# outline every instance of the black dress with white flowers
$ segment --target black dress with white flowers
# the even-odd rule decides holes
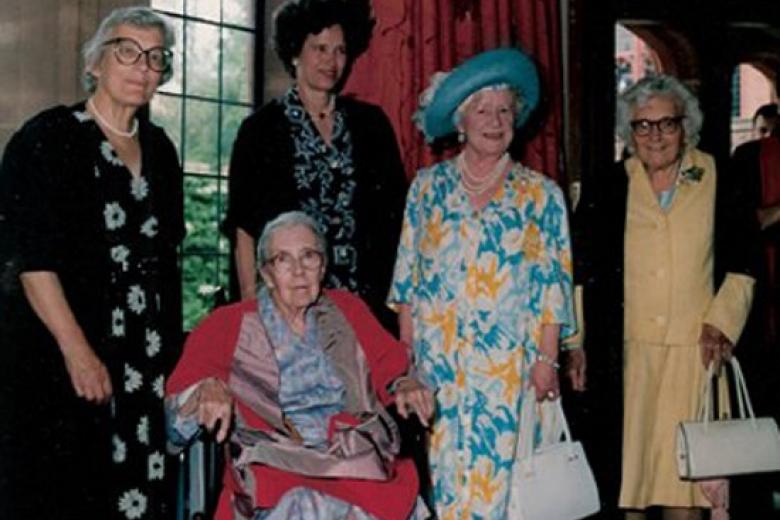
[[[114,473],[118,491],[117,508],[128,519],[149,517],[144,514],[154,500],[165,474],[165,431],[159,412],[164,393],[164,367],[155,361],[163,347],[160,329],[161,304],[158,249],[156,245],[159,223],[155,206],[155,192],[143,171],[139,177],[133,177],[118,157],[108,141],[101,140],[99,158],[94,170],[103,193],[104,209],[103,214],[110,259],[110,289],[106,296],[106,307],[111,313],[108,347],[114,352],[111,375],[114,387],[112,434]]]
[[[82,104],[71,108],[59,107],[38,115],[15,135],[6,151],[0,173],[0,237],[4,242],[0,254],[3,264],[0,309],[11,318],[0,323],[0,333],[13,347],[0,350],[0,399],[0,413],[7,412],[13,424],[0,426],[0,518],[35,518],[44,502],[55,508],[46,510],[45,518],[156,519],[174,516],[169,490],[172,475],[166,462],[163,399],[165,377],[178,357],[181,337],[180,280],[176,252],[183,235],[181,173],[173,146],[162,130],[147,122],[141,124],[142,171],[139,177],[132,176]],[[93,405],[75,396],[57,344],[31,311],[18,284],[18,274],[30,271],[51,271],[57,274],[69,305],[92,348],[109,369],[114,393],[109,406]]]

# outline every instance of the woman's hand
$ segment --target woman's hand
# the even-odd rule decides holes
[[[733,344],[719,329],[712,325],[704,323],[702,327],[702,331],[699,339],[702,361],[706,368],[710,362],[714,362],[714,371],[718,371],[723,360],[730,360],[734,346]]]
[[[83,331],[79,325],[67,300],[58,275],[50,271],[22,272],[20,279],[27,299],[36,314],[54,338],[62,354],[75,393],[80,397],[99,404],[107,402],[112,394],[112,386],[109,374],[104,364],[93,351]]]
[[[537,401],[541,401],[545,399],[552,400],[556,399],[559,395],[559,382],[557,370],[550,364],[538,360],[531,366],[531,383],[536,393]]]
[[[78,396],[92,402],[100,404],[106,403],[111,398],[113,390],[108,370],[102,362],[88,345],[84,344],[73,348],[67,349],[63,348],[65,364],[74,390]]]
[[[215,436],[217,442],[222,443],[226,438],[231,425],[233,400],[226,384],[221,380],[214,378],[209,378],[202,381],[197,388],[180,409],[180,413],[184,416],[197,415],[196,421],[212,433],[218,427]]]
[[[585,391],[587,362],[585,352],[583,348],[575,348],[566,352],[565,372],[571,382],[573,390],[580,392]]]
[[[414,378],[408,377],[402,377],[398,381],[394,394],[397,409],[399,414],[402,418],[407,419],[411,412],[415,413],[423,426],[428,427],[434,411],[434,405],[433,394],[430,389]]]

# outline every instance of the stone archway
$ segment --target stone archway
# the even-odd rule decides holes
[[[700,65],[694,47],[686,35],[662,23],[637,21],[625,21],[621,24],[647,43],[655,52],[658,58],[661,71],[677,77],[696,92],[700,81]]]

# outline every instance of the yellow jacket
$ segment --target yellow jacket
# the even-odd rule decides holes
[[[716,174],[715,162],[710,155],[694,149],[686,152],[681,165],[681,171],[673,201],[668,211],[661,209],[643,165],[636,157],[626,160],[626,169],[629,179],[627,216],[625,235],[625,304],[624,323],[626,340],[672,345],[693,345],[697,343],[703,322],[714,325],[735,344],[742,332],[752,301],[754,278],[742,274],[728,273],[716,295],[713,288],[713,274]]]

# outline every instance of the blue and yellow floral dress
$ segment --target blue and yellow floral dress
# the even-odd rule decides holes
[[[413,322],[415,363],[420,377],[436,392],[436,416],[430,443],[430,463],[435,507],[440,520],[459,518],[505,518],[515,448],[520,433],[518,412],[527,386],[531,363],[537,353],[543,324],[562,324],[561,337],[571,335],[575,329],[572,296],[571,252],[566,209],[562,192],[552,180],[516,164],[487,205],[476,212],[461,185],[455,160],[450,160],[420,171],[408,193],[403,229],[388,303],[411,305]]]

